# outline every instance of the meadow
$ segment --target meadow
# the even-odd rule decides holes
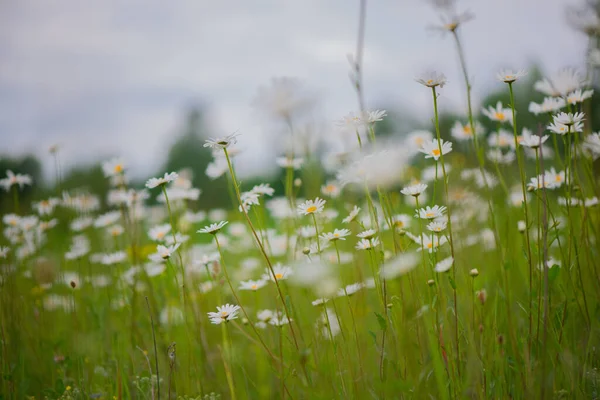
[[[520,100],[515,94],[526,70],[489,71],[511,100],[481,109],[472,104],[468,67],[458,32],[472,17],[469,13],[450,13],[437,29],[453,38],[465,81],[448,84],[442,72],[425,72],[413,82],[431,95],[431,131],[419,130],[391,137],[378,135],[378,125],[388,117],[386,111],[366,109],[362,94],[362,48],[350,58],[351,80],[361,109],[337,119],[336,126],[346,132],[340,151],[324,153],[311,148],[294,122],[294,112],[304,104],[294,96],[294,81],[280,78],[261,90],[261,102],[284,127],[291,143],[276,161],[284,177],[280,192],[267,183],[250,185],[236,176],[239,132],[205,140],[214,157],[205,174],[213,178],[227,177],[230,199],[220,208],[205,209],[202,199],[211,195],[211,187],[194,188],[188,171],[164,171],[164,175],[148,178],[143,188],[130,183],[126,159],[114,158],[101,163],[111,189],[104,199],[82,189],[65,191],[57,183],[53,195],[27,203],[20,201],[22,189],[37,183],[19,171],[7,171],[0,184],[12,197],[12,210],[2,215],[0,246],[0,399],[230,399],[283,398],[299,399],[470,398],[476,399],[599,398],[600,226],[598,163],[600,156],[600,133],[594,133],[591,78],[598,53],[591,53],[590,72],[567,67],[537,81],[534,88],[545,96],[543,102],[527,105],[537,124],[523,127],[515,110]],[[464,117],[444,132],[440,127],[441,91],[463,91],[466,100]],[[479,120],[491,121],[497,129],[485,131]]]

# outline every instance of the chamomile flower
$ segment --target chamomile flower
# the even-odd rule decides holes
[[[541,136],[535,135],[531,134],[533,135],[522,136],[522,139],[519,144],[522,146],[527,147],[534,149],[538,148],[547,140],[549,136],[547,135]]]
[[[435,267],[434,270],[439,273],[446,272],[451,268],[454,262],[454,261],[453,257],[448,257],[438,262]]]
[[[148,234],[150,238],[151,239],[159,242],[164,241],[166,237],[169,233],[171,230],[171,225],[169,224],[164,224],[153,227],[149,230]]]
[[[521,78],[527,75],[526,71],[522,69],[517,71],[510,70],[508,69],[504,69],[499,72],[496,76],[498,80],[507,83],[512,83]]]
[[[600,132],[596,132],[590,134],[586,136],[583,142],[583,149],[590,153],[591,157],[595,159],[600,157]]]
[[[343,223],[349,223],[356,220],[357,217],[361,210],[361,208],[360,208],[355,205],[347,217],[342,220]]]
[[[276,158],[276,164],[281,167],[284,168],[291,168],[295,170],[299,170],[302,166],[304,162],[304,159],[300,157],[296,158],[283,157],[280,157]]]
[[[554,133],[561,135],[565,135],[570,133],[581,132],[583,131],[583,123],[579,122],[575,123],[572,125],[567,125],[559,123],[555,121],[546,127],[547,129]]]
[[[251,191],[260,195],[273,196],[275,190],[269,186],[271,185],[267,183],[262,183],[264,184],[255,185],[252,189]]]
[[[220,324],[238,318],[238,313],[241,308],[237,305],[226,304],[222,306],[217,306],[217,312],[208,312],[208,316],[210,320],[213,324]]]
[[[568,126],[572,126],[582,122],[585,118],[585,114],[580,112],[574,113],[566,113],[562,112],[555,115],[553,119],[555,124],[560,124]]]
[[[415,79],[418,82],[425,86],[432,88],[439,86],[441,88],[446,84],[447,80],[443,73],[438,73],[434,71],[430,71],[423,74],[419,77]]]
[[[428,230],[437,233],[439,233],[445,230],[447,226],[447,220],[440,220],[436,221],[433,221],[428,224],[427,227]]]
[[[565,68],[560,70],[555,74],[548,78],[544,78],[534,84],[534,89],[548,96],[557,97],[563,97],[576,90],[579,89],[585,85],[585,81],[581,76],[578,71],[572,68]]]
[[[178,242],[177,244],[168,246],[158,245],[157,248],[157,252],[150,255],[149,258],[153,261],[157,262],[161,262],[170,258],[173,253],[181,246]]]
[[[583,103],[586,100],[592,97],[594,91],[592,89],[588,90],[577,89],[566,96],[566,102],[569,104],[574,105],[579,103]]]
[[[474,14],[468,11],[463,12],[459,13],[453,12],[446,12],[440,16],[441,20],[441,24],[432,26],[430,28],[437,31],[444,32],[454,32],[463,24],[474,19]]]
[[[532,101],[529,105],[529,111],[536,115],[549,113],[553,113],[558,111],[566,106],[566,103],[564,99],[560,97],[546,97],[540,105]]]
[[[369,229],[357,234],[357,237],[364,239],[370,239],[376,236],[377,232],[373,229]]]
[[[165,185],[177,179],[179,175],[175,172],[170,172],[172,173],[165,173],[163,177],[155,178],[151,178],[146,182],[145,186],[150,189]]]
[[[447,154],[452,151],[452,142],[448,142],[440,139],[439,143],[437,139],[431,139],[433,140],[424,142],[422,146],[419,150],[420,152],[425,154],[425,158],[433,158],[437,161],[441,156]]]
[[[272,267],[272,272],[270,268],[265,269],[265,274],[263,274],[262,279],[266,281],[270,280],[274,282],[287,279],[293,274],[293,270],[288,266],[284,266],[280,264],[277,264]]]
[[[330,181],[325,184],[325,185],[321,186],[321,193],[325,196],[331,197],[332,198],[337,198],[339,195],[341,191],[341,187],[337,184],[334,182]]]
[[[102,163],[102,169],[105,177],[109,178],[115,176],[124,174],[125,170],[125,164],[121,158],[113,158],[113,159],[106,161]]]
[[[417,237],[407,232],[407,236],[419,245],[417,251],[427,251],[430,253],[437,252],[440,246],[447,242],[446,236],[435,235],[423,234]]]
[[[217,223],[213,223],[197,231],[197,233],[206,233],[214,235],[220,231],[224,226],[228,224],[228,221],[221,221]]]
[[[364,117],[367,123],[371,123],[370,124],[384,120],[382,119],[387,116],[387,114],[386,110],[375,110],[373,111],[366,111]]]
[[[375,238],[371,239],[362,239],[356,244],[355,249],[360,250],[370,250],[376,247],[380,244],[380,242],[378,238]]]
[[[344,238],[348,236],[352,233],[347,229],[336,229],[332,232],[330,232],[321,234],[321,238],[329,242],[333,241],[342,240],[347,240]]]
[[[416,217],[422,219],[435,219],[443,217],[446,210],[446,206],[442,206],[434,205],[433,207],[427,206],[418,210],[415,216]]]
[[[508,122],[512,124],[512,109],[503,107],[502,102],[498,101],[495,107],[489,106],[486,110],[485,107],[482,111],[483,114],[493,121],[502,122],[500,123]]]
[[[268,281],[260,279],[262,280],[255,280],[241,281],[240,284],[239,290],[245,290],[256,291],[261,288],[265,286],[267,282]]]
[[[456,140],[463,141],[473,139],[474,135],[473,129],[469,123],[463,125],[460,121],[456,121],[451,130],[451,134]],[[482,135],[484,132],[484,128],[479,122],[475,122],[474,125],[476,135]]]
[[[314,200],[308,200],[298,206],[298,213],[302,215],[307,215],[311,214],[320,213],[323,211],[326,200],[321,199],[318,197]]]
[[[32,206],[40,216],[47,215],[51,215],[56,207],[60,204],[60,200],[57,198],[52,198],[52,197],[45,200],[42,200],[38,202],[32,202]]]
[[[7,177],[0,180],[0,186],[4,187],[4,188],[8,193],[13,185],[17,186],[18,184],[19,189],[23,189],[24,185],[32,185],[32,180],[31,176],[23,174],[15,174],[10,170],[6,170]]]
[[[338,289],[337,293],[336,293],[338,297],[349,296],[350,296],[365,288],[365,284],[361,282],[357,282],[357,283],[350,284],[342,288]]]
[[[417,197],[427,189],[427,184],[417,183],[418,184],[411,185],[404,188],[401,191],[402,194],[409,196]]]
[[[210,138],[205,141],[204,147],[209,147],[217,150],[222,149],[226,149],[230,146],[237,143],[237,138],[240,134],[234,133],[223,137],[215,138]]]

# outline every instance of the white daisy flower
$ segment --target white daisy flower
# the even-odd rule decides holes
[[[512,83],[521,78],[527,75],[526,71],[522,69],[517,71],[515,71],[508,69],[504,69],[500,71],[499,71],[496,76],[498,80],[507,83]]]
[[[308,200],[298,206],[298,213],[304,215],[319,213],[323,211],[326,200],[321,199],[318,197],[314,200]]]
[[[430,253],[437,252],[439,247],[447,242],[446,236],[424,234],[417,237],[407,232],[407,236],[417,243],[419,246],[417,251],[421,251],[425,250]]]
[[[302,166],[304,162],[304,159],[300,157],[297,158],[279,157],[277,158],[276,159],[276,164],[281,167],[284,168],[291,168],[295,170],[299,170]]]
[[[578,71],[572,68],[565,68],[560,70],[551,77],[542,79],[534,84],[534,89],[548,96],[557,97],[563,97],[576,90],[579,89],[585,85],[585,81],[581,76]]]
[[[582,145],[585,150],[589,152],[592,158],[595,159],[600,157],[600,133],[596,132],[587,136],[584,140]]]
[[[238,318],[238,313],[241,308],[237,305],[226,304],[222,306],[217,306],[217,312],[208,312],[209,318],[213,324],[220,324]]]
[[[439,233],[446,229],[447,225],[447,220],[440,220],[436,221],[433,221],[428,224],[427,227],[428,230],[437,233]]]
[[[460,121],[456,121],[451,130],[451,134],[456,140],[463,141],[473,139],[474,135],[473,131],[469,122],[463,125]],[[477,136],[481,135],[485,132],[484,128],[478,121],[474,122],[475,132]]]
[[[592,97],[593,93],[594,93],[593,89],[587,90],[578,89],[566,95],[566,102],[569,104],[573,105],[577,104],[582,103],[586,100]]]
[[[160,241],[158,242],[164,241],[168,234],[170,233],[171,229],[171,225],[169,224],[164,224],[153,227],[149,230],[148,234],[150,238],[151,239],[155,241]]]
[[[271,185],[267,183],[262,183],[264,184],[255,185],[252,189],[251,191],[260,195],[273,196],[275,190],[269,186]]]
[[[363,282],[358,282],[356,283],[350,284],[346,286],[343,288],[338,289],[337,293],[335,294],[339,297],[348,296],[350,296],[365,288],[365,286]]]
[[[434,71],[430,71],[423,74],[419,77],[415,79],[418,82],[425,86],[433,88],[438,86],[441,88],[446,84],[447,80],[443,73],[438,73]]]
[[[533,135],[522,136],[522,140],[518,143],[522,146],[532,148],[532,149],[536,149],[540,147],[549,137],[548,135],[541,136],[535,135],[531,134]]]
[[[490,106],[486,109],[482,109],[482,113],[486,116],[491,120],[503,123],[506,122],[513,123],[512,118],[512,108],[503,108],[502,102],[498,101],[495,107]]]
[[[181,244],[177,243],[178,244],[168,246],[158,245],[157,248],[157,252],[150,255],[149,257],[152,261],[157,262],[161,262],[170,258],[173,253],[179,248]]]
[[[439,273],[446,272],[452,267],[454,261],[453,257],[448,257],[438,262],[435,267],[434,270]]]
[[[441,21],[441,25],[436,25],[430,26],[430,29],[446,33],[447,32],[454,32],[463,24],[474,19],[474,14],[469,11],[458,13],[453,11],[446,12],[440,15]]]
[[[419,150],[421,152],[425,154],[425,158],[433,158],[437,161],[441,155],[447,154],[452,151],[452,143],[440,139],[439,144],[437,139],[432,139],[431,141],[425,142]]]
[[[178,178],[178,174],[176,172],[173,172],[169,173],[165,173],[163,177],[155,178],[151,178],[146,182],[145,186],[150,189],[165,185],[171,182],[176,180]]]
[[[339,195],[341,191],[341,187],[334,182],[330,181],[325,184],[325,185],[321,186],[321,193],[325,196],[326,196],[333,198],[337,198]]]
[[[585,120],[585,114],[581,112],[574,113],[566,113],[562,112],[553,116],[553,120],[555,124],[560,124],[570,126],[580,123]]]
[[[409,196],[417,197],[426,190],[427,186],[427,184],[418,183],[418,184],[411,185],[404,188],[401,191],[402,194]]]
[[[419,263],[420,258],[413,252],[408,252],[400,254],[394,258],[388,261],[381,267],[380,272],[381,276],[385,279],[393,279],[401,276],[407,273],[415,268]]]
[[[372,239],[362,239],[356,244],[355,249],[360,250],[370,250],[376,247],[380,244],[379,238],[374,238]]]
[[[223,137],[215,138],[210,138],[205,141],[204,147],[209,147],[217,150],[222,149],[226,149],[230,146],[237,143],[237,138],[240,134],[234,133]]]
[[[284,266],[280,264],[277,264],[272,267],[273,271],[271,272],[270,268],[265,269],[265,274],[263,274],[262,279],[266,281],[269,280],[274,282],[287,279],[293,274],[293,270],[288,266]]]
[[[265,286],[267,282],[268,281],[260,279],[262,280],[255,280],[241,281],[240,283],[239,290],[245,290],[256,291],[261,288]]]
[[[374,238],[377,233],[374,229],[368,229],[356,235],[358,237],[364,239],[369,239]]]
[[[434,205],[433,207],[427,206],[416,211],[415,217],[423,219],[435,219],[443,217],[446,210],[446,206],[442,206]]]
[[[560,97],[546,97],[540,105],[532,101],[529,105],[529,111],[536,115],[548,113],[553,113],[558,111],[566,106],[566,103],[564,99]]]
[[[350,230],[346,229],[336,229],[332,232],[330,232],[321,234],[321,238],[325,240],[330,242],[332,241],[343,240],[347,240],[344,238],[348,236],[351,234]]]
[[[342,220],[343,223],[349,223],[355,220],[357,220],[356,219],[358,215],[361,210],[361,208],[360,208],[355,205],[347,217]]]
[[[102,169],[104,173],[105,177],[112,177],[124,174],[125,170],[125,164],[121,158],[113,158],[113,159],[106,161],[102,163]]]
[[[0,186],[4,187],[4,188],[8,193],[13,185],[18,185],[20,190],[26,185],[32,185],[32,180],[31,176],[23,174],[15,174],[10,170],[6,170],[7,177],[0,180]]]
[[[197,233],[206,233],[215,235],[217,233],[226,225],[228,224],[228,221],[221,221],[217,223],[213,223],[197,231]]]

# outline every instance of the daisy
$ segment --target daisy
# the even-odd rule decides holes
[[[344,238],[348,236],[352,233],[347,229],[336,229],[332,232],[324,233],[320,237],[325,240],[330,242],[332,241],[343,240],[347,240]]]
[[[508,69],[504,69],[499,72],[496,76],[498,80],[507,83],[512,83],[521,78],[527,75],[526,71],[522,69],[517,71],[510,70]]]
[[[452,142],[442,140],[441,138],[438,143],[437,139],[433,139],[430,141],[425,142],[419,150],[421,152],[425,154],[425,158],[433,158],[437,161],[441,155],[447,154],[452,151]]]
[[[251,191],[260,195],[273,196],[275,190],[269,186],[271,185],[267,183],[262,183],[264,184],[255,185],[252,189]]]
[[[555,168],[551,168],[550,170],[546,171],[544,175],[544,179],[548,188],[553,189],[560,187],[565,181],[565,171],[556,172]]]
[[[498,148],[494,149],[490,149],[486,154],[489,160],[495,163],[507,165],[505,164],[511,164],[516,158],[515,153],[511,152],[503,153],[501,149]]]
[[[268,282],[265,280],[249,280],[247,281],[242,281],[241,280],[239,289],[242,290],[247,290],[256,291],[261,288],[265,286]]]
[[[146,182],[145,186],[150,189],[165,185],[171,182],[176,180],[178,178],[178,174],[176,172],[173,172],[169,173],[165,173],[163,177],[155,178],[151,178]]]
[[[413,152],[417,152],[419,148],[421,148],[424,143],[433,139],[433,135],[430,131],[422,130],[418,130],[412,132],[408,134],[405,140],[406,146]]]
[[[164,241],[166,237],[169,233],[171,230],[171,225],[169,224],[164,224],[162,225],[156,226],[150,229],[148,233],[149,236],[152,240],[157,241]]]
[[[466,140],[473,139],[474,135],[473,131],[470,124],[468,123],[464,125],[460,122],[456,121],[451,130],[451,135],[456,139],[460,141],[464,141]],[[478,122],[474,123],[475,132],[478,136],[484,133],[484,127]]]
[[[228,221],[222,221],[217,223],[213,223],[197,231],[197,233],[206,233],[214,235],[220,231],[224,226],[228,224]]]
[[[265,269],[265,274],[263,274],[262,279],[266,281],[269,280],[273,282],[288,279],[293,273],[292,269],[288,266],[284,266],[280,264],[277,264],[272,267],[272,273],[269,268]]]
[[[383,278],[387,279],[391,279],[396,278],[405,274],[414,269],[418,265],[419,261],[419,257],[413,252],[407,252],[401,254],[394,258],[386,262],[381,268],[380,273]]]
[[[119,211],[113,211],[100,215],[94,222],[94,227],[98,228],[105,227],[106,227],[115,223],[121,218],[121,212]]]
[[[106,161],[102,163],[102,169],[106,178],[124,174],[125,170],[125,165],[121,158],[113,158],[112,160]]]
[[[321,186],[321,192],[324,196],[328,196],[332,198],[337,198],[341,191],[341,187],[334,182],[327,182],[326,185]]]
[[[373,111],[366,111],[364,117],[367,123],[373,123],[378,122],[383,120],[383,118],[387,116],[387,114],[386,110],[375,110]]]
[[[573,125],[567,125],[559,123],[555,121],[553,123],[547,126],[547,129],[554,133],[561,135],[565,135],[569,133],[582,132],[583,130],[583,124],[580,122],[578,122]]]
[[[430,26],[431,29],[436,30],[442,32],[455,32],[459,26],[465,23],[474,19],[474,14],[468,11],[460,13],[450,12],[452,13],[446,13],[440,16],[441,20],[441,25],[436,25]]]
[[[407,232],[407,236],[417,243],[420,247],[416,251],[421,251],[426,250],[430,253],[437,252],[439,247],[447,242],[447,238],[444,236],[433,235],[424,234],[417,237]]]
[[[550,136],[546,135],[542,136],[534,135],[529,135],[525,136],[522,136],[522,140],[520,141],[520,145],[526,147],[532,148],[535,149],[539,148],[548,138]]]
[[[10,250],[10,248],[4,246],[0,246],[0,258],[7,258],[8,253]]]
[[[343,223],[349,223],[355,220],[357,220],[356,219],[358,215],[361,210],[361,208],[360,208],[355,205],[347,217],[342,220]]]
[[[406,187],[401,190],[401,193],[408,196],[409,195],[414,197],[418,197],[419,195],[425,191],[428,186],[425,184],[419,183],[417,184],[411,185]]]
[[[486,109],[482,109],[482,113],[486,116],[491,120],[503,123],[508,122],[512,124],[512,109],[503,107],[502,102],[498,101],[495,107],[490,106]]]
[[[591,155],[593,159],[600,157],[600,132],[596,132],[588,135],[584,140],[583,144],[583,148],[588,151]]]
[[[545,113],[553,113],[558,111],[563,108],[566,104],[564,99],[560,97],[546,97],[540,105],[532,101],[529,105],[529,111],[534,114],[537,115]]]
[[[370,250],[376,247],[380,244],[380,242],[378,238],[375,238],[371,239],[362,239],[356,244],[355,249],[360,250]]]
[[[435,271],[440,273],[443,272],[447,272],[452,266],[454,261],[453,257],[449,257],[442,260],[437,263],[434,269]]]
[[[32,202],[32,206],[36,211],[40,215],[51,215],[56,207],[60,204],[60,200],[57,198],[51,198],[37,202]]]
[[[539,81],[534,84],[534,89],[548,96],[557,97],[561,97],[566,96],[570,93],[584,86],[585,81],[581,76],[578,71],[572,68],[566,68],[560,70],[555,74],[549,78],[545,78]]]
[[[358,237],[364,239],[369,239],[374,238],[377,233],[374,229],[368,229],[356,235]]]
[[[276,164],[281,167],[284,168],[291,168],[295,170],[299,170],[304,162],[304,158],[293,158],[283,157],[280,157],[276,158]]]
[[[433,207],[427,206],[416,211],[415,217],[423,219],[434,219],[443,217],[446,210],[446,206],[442,206],[434,205]]]
[[[222,149],[226,149],[233,144],[237,144],[237,138],[240,134],[234,133],[224,137],[216,138],[210,138],[205,141],[204,147],[209,147],[217,150]]]
[[[7,177],[0,180],[0,186],[4,187],[4,189],[8,192],[13,185],[18,185],[20,190],[26,185],[32,185],[32,180],[31,176],[23,174],[15,174],[10,170],[6,170]]]
[[[441,89],[446,83],[446,76],[442,73],[438,73],[434,71],[430,71],[425,73],[419,77],[414,80],[428,87],[433,88],[439,86]]]
[[[594,91],[592,89],[583,91],[581,89],[577,89],[566,96],[566,102],[573,105],[584,102],[586,100],[592,97]]]
[[[319,213],[323,211],[326,200],[321,199],[318,197],[314,200],[308,200],[298,206],[298,213],[304,215]]]
[[[118,264],[125,261],[127,259],[127,255],[128,254],[123,251],[118,251],[114,253],[102,254],[99,260],[101,264],[106,265],[113,265]]]
[[[238,318],[238,312],[241,308],[237,305],[226,304],[222,306],[217,306],[217,312],[208,312],[209,318],[213,324],[220,324]]]
[[[490,134],[488,138],[488,142],[489,146],[494,147],[505,148],[510,147],[514,147],[514,137],[512,133],[504,129],[500,129],[498,132],[494,132]]]
[[[161,262],[170,258],[173,253],[179,248],[181,244],[177,242],[177,244],[169,246],[158,245],[157,248],[157,252],[150,255],[149,258],[153,261],[157,262]]]
[[[360,282],[356,282],[358,283],[349,284],[343,288],[338,289],[337,293],[336,293],[338,297],[349,296],[350,296],[356,293],[365,287],[364,283]]]
[[[439,221],[434,221],[428,224],[427,227],[428,230],[437,233],[439,233],[446,229],[447,225],[447,221],[445,220],[441,220]]]
[[[394,215],[392,218],[392,222],[395,228],[399,230],[407,228],[410,224],[411,220],[410,216],[406,214],[397,214],[399,215]]]
[[[561,112],[561,113],[554,115],[554,119],[553,119],[555,124],[560,124],[568,126],[572,126],[582,122],[585,118],[585,114],[580,112],[574,113],[567,113]]]

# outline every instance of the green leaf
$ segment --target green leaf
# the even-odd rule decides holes
[[[456,289],[456,284],[454,280],[451,276],[448,276],[449,281],[451,286],[455,291]]]
[[[386,330],[387,324],[385,318],[378,313],[377,312],[373,312],[376,316],[381,330]]]

